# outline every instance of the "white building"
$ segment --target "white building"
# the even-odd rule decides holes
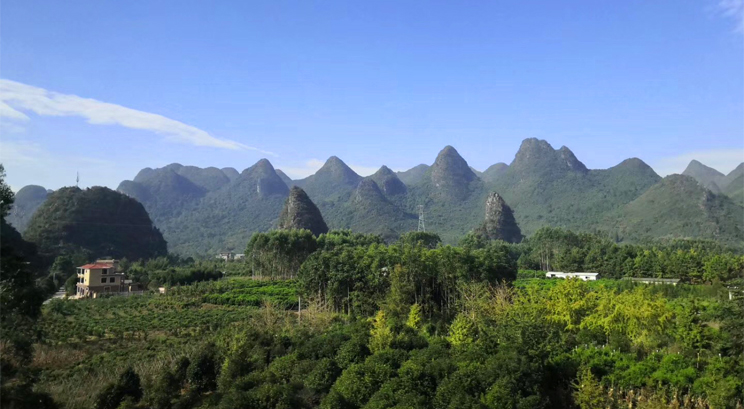
[[[546,278],[564,278],[562,279],[571,278],[578,278],[584,281],[593,281],[598,279],[598,273],[584,272],[575,272],[571,273],[557,272],[552,272],[550,271],[546,273]]]
[[[657,278],[647,277],[626,277],[623,279],[630,281],[646,284],[663,284],[676,286],[680,281],[680,279]]]

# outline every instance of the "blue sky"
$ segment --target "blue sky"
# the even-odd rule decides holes
[[[497,162],[511,162],[523,138],[544,138],[557,148],[565,144],[590,168],[608,168],[629,157],[640,157],[662,174],[681,172],[692,157],[726,172],[744,160],[744,0],[446,2],[442,1],[248,1],[64,1],[4,0],[0,17],[0,154],[12,188],[34,183],[53,189],[73,184],[79,170],[82,186],[105,185],[113,188],[143,167],[159,167],[171,163],[244,169],[263,157],[296,178],[311,173],[333,154],[365,175],[383,164],[398,170],[433,161],[440,148],[450,143],[478,170]]]

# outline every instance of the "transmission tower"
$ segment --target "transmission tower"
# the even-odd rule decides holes
[[[418,208],[419,212],[418,227],[418,231],[421,232],[425,232],[426,230],[425,225],[424,206],[419,204]]]

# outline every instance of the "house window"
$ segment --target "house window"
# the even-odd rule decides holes
[[[102,277],[104,278],[101,278],[101,283],[105,283],[107,282],[107,278],[106,277]]]
[[[115,277],[110,277],[109,281],[110,283],[114,283],[115,281]]]
[[[104,268],[103,270],[102,268],[102,274],[106,275],[107,273],[108,275],[108,269]]]

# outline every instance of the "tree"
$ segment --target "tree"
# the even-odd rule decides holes
[[[454,347],[464,347],[468,346],[474,342],[474,336],[475,328],[470,318],[462,314],[458,314],[453,322],[452,321],[447,339]]]
[[[401,235],[397,243],[402,245],[421,246],[431,249],[436,248],[441,242],[441,238],[436,233],[428,232],[421,232],[417,231],[415,232],[408,232]]]
[[[5,179],[6,175],[4,165],[0,163],[0,218],[4,218],[8,215],[13,204],[15,199],[13,198],[15,197],[10,186],[5,183]]]
[[[125,399],[130,398],[133,402],[137,402],[142,398],[143,392],[140,382],[140,378],[132,368],[128,367],[119,377],[117,381],[107,385],[96,395],[94,406],[95,409],[117,409]]]
[[[207,346],[199,354],[192,363],[188,366],[188,380],[192,388],[200,392],[213,391],[216,387],[218,371],[217,365],[215,361],[214,348]]]
[[[417,304],[413,304],[410,309],[407,321],[405,325],[417,331],[421,328],[422,323],[421,312],[421,307]]]
[[[375,353],[381,351],[389,347],[393,339],[393,334],[387,322],[386,316],[384,310],[379,310],[373,321],[373,325],[370,334],[370,352]]]
[[[141,385],[139,376],[136,373],[131,367],[129,367],[120,375],[118,383],[121,388],[123,394],[133,398],[136,403],[142,398],[143,392]]]
[[[5,175],[4,169],[0,163],[0,348],[0,406],[5,407],[31,408],[36,407],[41,408],[54,406],[50,396],[33,391],[33,380],[29,368],[33,355],[34,325],[41,312],[41,307],[44,300],[44,291],[35,285],[31,261],[22,257],[34,252],[27,249],[28,245],[14,228],[5,222],[5,218],[14,200],[13,193],[4,181]]]
[[[574,386],[576,390],[573,395],[575,401],[581,409],[595,409],[607,407],[608,401],[607,396],[601,385],[596,379],[589,368],[583,368],[580,373],[578,378]]]

